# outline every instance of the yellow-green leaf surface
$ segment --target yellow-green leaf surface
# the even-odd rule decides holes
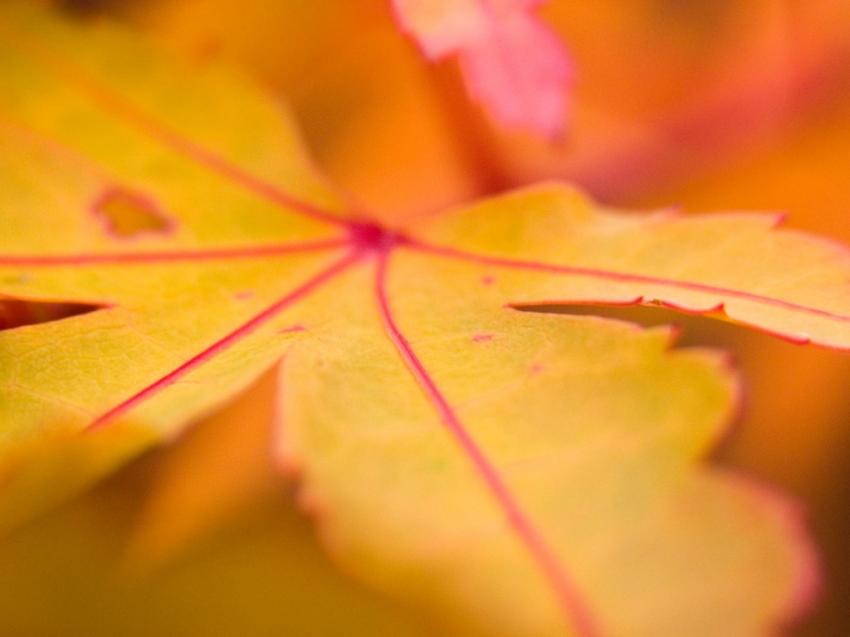
[[[371,225],[347,209],[311,169],[280,106],[221,70],[180,66],[110,26],[65,24],[7,2],[0,14],[0,294],[19,301],[90,306],[91,312],[0,330],[0,442],[8,479],[0,516],[9,524],[151,443],[175,436],[194,420],[232,398],[277,364],[277,432],[273,449],[282,469],[299,474],[304,503],[313,511],[323,543],[346,572],[402,603],[434,615],[451,633],[510,637],[674,635],[732,637],[770,634],[809,603],[817,576],[810,549],[793,507],[745,478],[697,463],[728,426],[737,405],[737,383],[723,358],[708,351],[671,349],[670,330],[646,330],[610,320],[521,310],[574,303],[654,303],[721,316],[798,341],[850,347],[850,261],[840,247],[775,227],[776,218],[738,213],[712,216],[636,215],[602,209],[564,185],[540,186],[392,229]]]

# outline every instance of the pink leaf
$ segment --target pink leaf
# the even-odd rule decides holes
[[[436,60],[454,55],[458,57],[468,91],[473,99],[484,105],[497,121],[508,127],[523,128],[548,137],[556,137],[562,133],[566,116],[569,86],[573,77],[572,62],[557,35],[532,12],[542,0],[392,0],[399,26],[414,38],[428,59]]]

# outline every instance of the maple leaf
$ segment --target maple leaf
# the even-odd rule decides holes
[[[244,390],[265,371],[277,365],[278,413],[275,454],[283,471],[296,471],[326,547],[347,571],[393,597],[434,612],[456,632],[495,635],[758,635],[797,615],[811,599],[817,573],[794,507],[731,472],[693,466],[724,430],[736,407],[737,384],[723,357],[704,350],[670,350],[671,333],[597,318],[521,311],[573,303],[644,303],[721,316],[795,341],[850,348],[849,254],[830,242],[775,228],[776,217],[740,213],[708,216],[633,215],[602,209],[565,185],[543,185],[390,229],[350,213],[309,166],[289,119],[249,84],[217,69],[179,66],[119,30],[101,25],[71,28],[32,9],[8,4],[0,21],[0,221],[0,293],[18,302],[86,306],[92,311],[0,331],[0,415],[3,455],[18,461],[6,498],[14,508],[81,482],[107,470],[155,439],[166,439]],[[57,475],[22,468],[19,452],[61,428],[83,432],[76,444],[87,449]]]
[[[559,38],[532,12],[543,0],[392,0],[395,16],[401,28],[415,38],[425,55],[433,61],[454,55],[458,57],[466,86],[473,99],[482,103],[498,122],[506,126],[523,128],[552,139],[563,132],[567,108],[567,93],[573,77],[572,63]]]

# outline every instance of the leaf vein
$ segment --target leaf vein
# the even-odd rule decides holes
[[[504,513],[508,522],[552,588],[569,622],[580,637],[595,637],[599,635],[597,621],[570,575],[510,490],[495,466],[489,460],[465,426],[415,352],[394,318],[386,291],[386,283],[389,252],[380,255],[376,271],[374,291],[382,321],[387,335],[406,367],[438,413],[442,421],[471,463]]]
[[[86,427],[85,432],[98,430],[111,423],[116,419],[178,381],[198,367],[208,362],[253,332],[280,312],[312,293],[360,259],[361,253],[354,251],[333,263],[308,280],[273,303],[244,323],[202,351],[120,403],[111,408],[97,418]]]

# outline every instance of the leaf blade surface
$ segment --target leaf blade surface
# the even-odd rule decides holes
[[[102,309],[79,316],[0,331],[0,416],[4,457],[47,438],[60,426],[101,441],[126,429],[148,435],[104,443],[79,471],[92,479],[156,439],[167,439],[240,392],[277,360],[285,358],[279,456],[284,467],[301,467],[305,495],[328,547],[351,572],[387,594],[437,614],[458,633],[519,635],[760,634],[799,611],[811,591],[799,587],[813,573],[797,519],[775,500],[723,474],[693,466],[720,436],[736,405],[736,384],[725,363],[711,352],[670,350],[670,334],[598,319],[519,312],[516,307],[577,302],[634,302],[640,298],[703,313],[723,308],[731,318],[793,338],[843,348],[849,344],[846,253],[832,245],[773,227],[770,217],[736,215],[683,219],[604,210],[564,187],[542,187],[445,213],[408,228],[380,228],[347,213],[304,158],[291,125],[260,95],[213,71],[193,78],[109,27],[81,35],[35,11],[3,9],[0,31],[0,82],[11,98],[0,109],[0,164],[0,214],[14,231],[0,235],[0,294],[22,300],[92,304]],[[127,200],[152,203],[171,223],[132,239],[111,233],[91,208],[116,186],[134,194]],[[26,476],[27,458],[11,506],[44,497],[45,482]]]

